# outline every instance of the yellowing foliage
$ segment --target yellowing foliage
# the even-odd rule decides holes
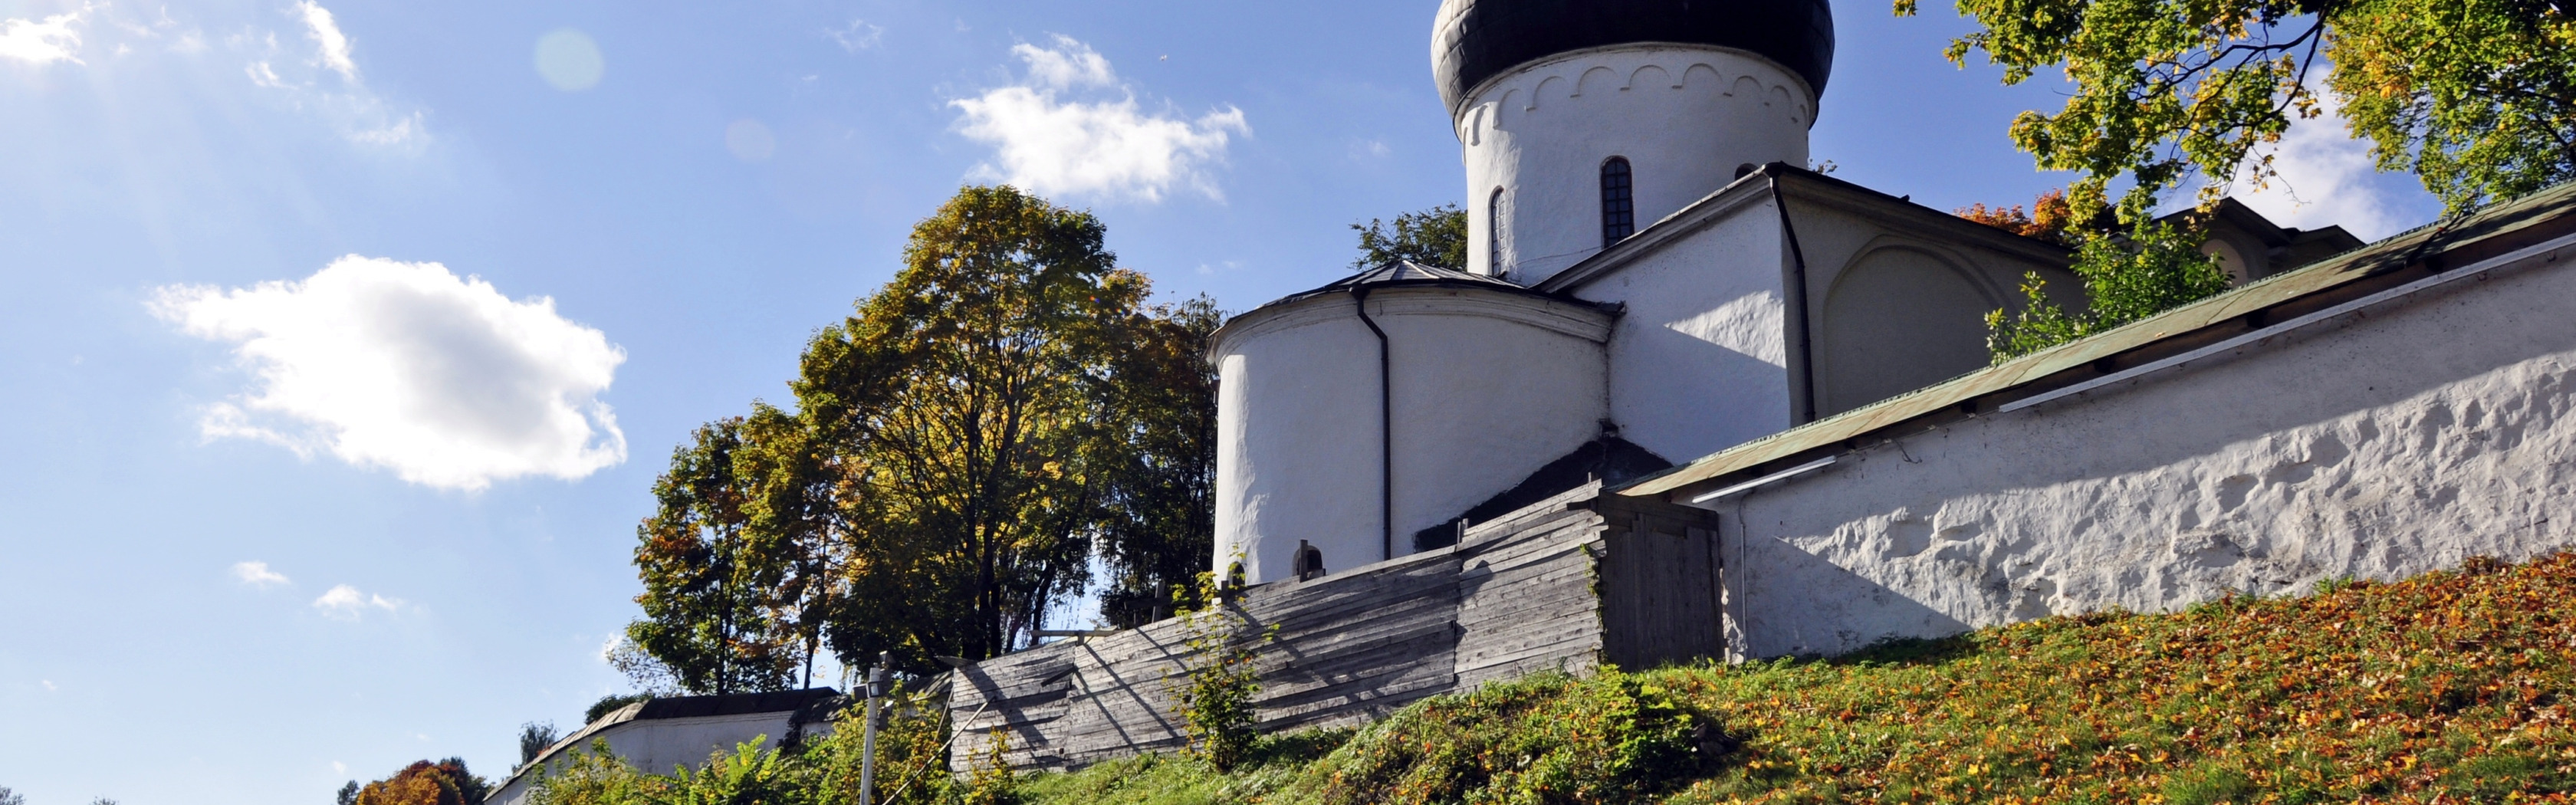
[[[417,761],[387,779],[371,783],[359,790],[355,802],[359,805],[478,805],[488,786],[468,772],[460,760],[451,759],[443,762]]]
[[[1073,774],[991,775],[974,792],[945,782],[905,790],[902,802],[1015,801],[1031,805],[1120,805],[1504,803],[1547,805],[1634,803],[2164,803],[2576,803],[2576,555],[2560,554],[2517,567],[2476,559],[2465,569],[2396,583],[2343,582],[2298,599],[2231,598],[2172,615],[2104,614],[2059,618],[1877,649],[1846,657],[1537,677],[1416,703],[1358,732],[1268,736],[1229,773],[1191,755],[1149,756],[1102,764]],[[539,786],[543,805],[621,805],[668,802],[838,803],[852,801],[853,728],[845,724],[834,736],[773,758],[743,751],[690,778],[569,773]],[[939,731],[926,721],[904,741],[903,769],[938,745]],[[729,781],[758,778],[759,794]]]
[[[2355,583],[2312,597],[2288,600],[2229,599],[2170,616],[2097,615],[2029,623],[1849,660],[1672,672],[1671,685],[1747,737],[1730,770],[1674,798],[1680,802],[2302,802],[2565,801],[2576,784],[2576,736],[2567,699],[2576,682],[2576,557],[2561,554],[2517,569],[2479,560],[2470,569],[2391,584]]]
[[[2393,583],[2349,582],[2300,599],[2235,598],[2170,615],[2103,614],[2046,620],[1834,658],[1607,673],[1579,681],[1538,680],[1420,703],[1293,769],[1256,764],[1232,776],[1173,760],[1132,760],[1031,784],[1031,802],[1101,805],[1219,802],[2114,803],[2569,802],[2576,787],[2576,727],[2568,698],[2576,692],[2576,556],[2559,555],[2514,568],[2477,560],[2466,570]]]

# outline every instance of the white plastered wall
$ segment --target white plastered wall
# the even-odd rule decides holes
[[[1489,273],[1489,244],[1500,242],[1502,266],[1516,283],[1533,284],[1602,250],[1600,167],[1612,155],[1629,159],[1634,181],[1635,223],[1639,229],[1730,183],[1741,164],[1805,163],[1816,101],[1802,80],[1768,59],[1744,51],[1708,46],[1645,44],[1586,49],[1541,60],[1498,76],[1475,88],[1454,119],[1466,171],[1470,229],[1468,271]],[[1500,238],[1491,236],[1489,207],[1496,187],[1505,189]]]
[[[1783,279],[1784,248],[1777,210],[1766,194],[1749,194],[1700,228],[1664,243],[1593,280],[1570,289],[1582,298],[1626,304],[1608,345],[1611,414],[1623,438],[1676,463],[1787,428],[1791,424]]]
[[[2554,265],[2495,273],[2134,382],[2031,408],[1975,418],[1850,454],[1828,469],[1709,506],[1723,514],[1730,645],[1742,657],[1845,652],[1889,637],[1930,637],[2030,618],[2107,609],[2167,611],[2236,591],[2258,594],[2300,593],[2331,577],[2393,579],[2448,567],[2473,554],[2523,559],[2576,543],[2576,390],[2567,373],[2576,362],[2576,277],[2563,254]]]
[[[606,728],[590,736],[606,742],[611,752],[642,772],[668,775],[677,767],[701,768],[714,752],[730,753],[740,744],[758,739],[760,748],[772,750],[789,731],[793,710],[734,715],[626,721]],[[531,773],[512,779],[486,800],[493,805],[524,805],[539,775]],[[834,725],[827,720],[804,725],[803,735],[808,739],[830,734]],[[590,749],[588,738],[578,747],[567,747],[564,752]],[[548,762],[560,764],[563,754]]]
[[[1590,306],[1480,289],[1397,287],[1374,290],[1367,300],[1370,314],[1389,337],[1394,396],[1394,555],[1411,554],[1413,532],[1444,522],[1592,439],[1605,412],[1602,342],[1608,335],[1608,314]],[[1239,556],[1255,584],[1287,577],[1299,539],[1319,547],[1329,570],[1345,570],[1386,558],[1381,513],[1381,431],[1378,341],[1359,319],[1352,295],[1330,294],[1259,309],[1229,323],[1210,351],[1220,373],[1215,549],[1219,571]]]

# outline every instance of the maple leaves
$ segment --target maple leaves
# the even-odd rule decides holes
[[[2182,803],[2352,801],[2419,802],[2516,796],[2522,801],[2564,801],[2576,784],[2576,738],[2563,697],[2576,685],[2576,557],[2564,555],[2484,574],[2443,573],[2395,584],[2359,583],[2303,600],[2233,598],[2172,615],[2062,618],[1977,633],[1892,654],[1677,672],[1717,718],[1750,733],[1739,761],[1671,802],[1972,801],[2032,803],[2139,801]]]
[[[1843,658],[1536,677],[1424,700],[1358,732],[1268,736],[1232,774],[1190,757],[1141,757],[1028,780],[1020,792],[1031,805],[1230,803],[1809,803],[1876,802],[2061,804],[2576,802],[2576,554],[2561,554],[2516,567],[2487,561],[2398,583],[2336,581],[2301,599],[2230,598],[2171,615],[2096,613],[1887,646]],[[848,789],[849,781],[823,775],[795,790],[820,802]],[[799,763],[846,755],[847,726]],[[905,746],[935,753],[940,731],[921,730]],[[607,797],[548,802],[629,802]]]

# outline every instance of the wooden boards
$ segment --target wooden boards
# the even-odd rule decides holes
[[[1585,671],[1606,657],[1625,666],[1715,653],[1715,524],[1707,512],[1637,499],[1602,496],[1596,482],[1469,529],[1458,545],[1390,560],[1303,582],[1285,581],[1252,587],[1227,604],[1244,624],[1236,645],[1252,646],[1263,686],[1256,698],[1261,729],[1271,732],[1366,723],[1418,699],[1545,670]],[[1175,618],[1104,636],[1079,638],[977,663],[952,676],[949,704],[957,740],[951,770],[961,773],[998,762],[1020,769],[1067,769],[1140,752],[1175,750],[1187,743],[1176,696],[1192,656],[1189,625]]]

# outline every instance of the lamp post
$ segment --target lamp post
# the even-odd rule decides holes
[[[875,667],[869,670],[866,683],[865,720],[863,736],[863,753],[859,797],[859,805],[872,805],[874,794],[873,784],[876,761],[875,748],[880,719],[880,698],[886,694],[887,666],[890,661],[890,652],[881,652]]]

